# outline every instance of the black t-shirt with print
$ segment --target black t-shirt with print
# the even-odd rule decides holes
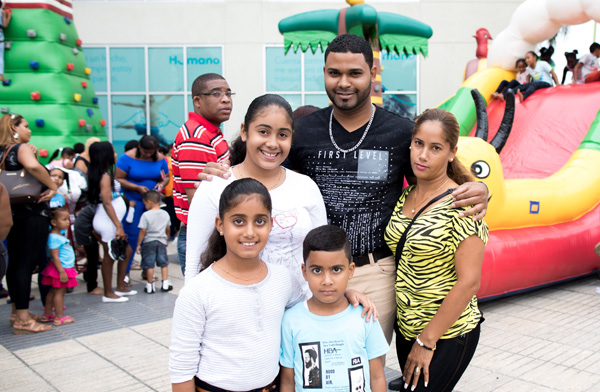
[[[329,133],[329,120],[332,108],[328,107],[301,118],[295,124],[295,130],[291,152],[284,165],[311,177],[319,187],[325,202],[329,223],[344,228],[352,245],[352,255],[364,255],[386,247],[383,237],[389,219],[402,191],[404,175],[412,176],[409,149],[413,122],[387,110],[377,107],[371,128],[363,141],[355,151],[348,153],[339,152],[332,143]],[[347,150],[356,145],[365,131],[367,124],[352,132],[347,132],[334,118],[332,122],[332,132],[335,141],[340,148]]]

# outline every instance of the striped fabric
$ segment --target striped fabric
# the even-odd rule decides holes
[[[468,208],[451,208],[452,197],[448,196],[416,219],[408,233],[399,263],[395,285],[396,293],[398,327],[406,339],[415,339],[436,313],[445,297],[457,281],[454,256],[460,242],[472,235],[478,236],[485,244],[488,239],[488,227],[484,221],[473,222],[469,217],[460,218],[459,212]],[[408,194],[415,186],[410,186],[404,190],[394,210],[385,234],[385,240],[394,254],[398,240],[411,220],[402,214],[402,208]],[[442,337],[444,339],[457,337],[470,331],[477,326],[481,316],[477,306],[477,300],[475,296],[457,320]]]
[[[194,187],[199,182],[197,175],[202,172],[208,162],[219,162],[229,159],[229,147],[220,129],[215,126],[196,113],[189,113],[189,119],[180,129],[176,137],[172,154],[173,188],[173,196],[176,214],[180,221],[187,225],[189,205],[188,199],[185,189]]]

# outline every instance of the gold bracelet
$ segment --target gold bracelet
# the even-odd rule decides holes
[[[429,347],[424,344],[420,339],[420,334],[419,334],[416,339],[417,344],[422,347],[426,349],[427,350],[431,351],[435,351],[437,347],[437,345],[436,345],[432,348]]]

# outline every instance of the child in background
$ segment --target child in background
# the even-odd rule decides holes
[[[168,267],[167,248],[170,229],[170,218],[168,213],[160,208],[161,195],[156,191],[147,191],[143,197],[143,201],[146,211],[142,215],[138,226],[140,229],[136,252],[142,256],[141,266],[146,272],[147,283],[146,284],[145,292],[149,294],[155,293],[154,278],[154,268],[155,264],[161,268],[162,280],[161,291],[165,292],[173,290],[173,287],[168,279]]]
[[[516,92],[519,97],[520,102],[522,102],[530,95],[540,89],[552,87],[552,81],[555,85],[559,85],[557,77],[550,64],[545,61],[538,61],[538,57],[536,53],[532,51],[528,51],[525,57],[525,60],[528,66],[527,69],[529,76],[530,83],[515,88]]]
[[[304,239],[303,248],[304,264],[301,269],[313,295],[308,301],[298,304],[285,312],[282,324],[281,351],[280,361],[281,367],[281,392],[305,391],[315,388],[321,390],[367,391],[382,392],[387,391],[384,370],[383,356],[388,352],[389,347],[378,321],[366,323],[362,320],[361,313],[362,309],[353,307],[344,295],[348,282],[352,278],[355,266],[351,259],[350,245],[343,229],[330,225],[325,225],[311,230]]]
[[[49,159],[49,164],[55,167],[59,167],[68,169],[72,169],[74,167],[75,151],[71,148],[67,147],[65,148],[60,148],[54,151],[54,152]],[[60,159],[55,159],[60,155]]]
[[[565,52],[565,57],[567,61],[567,64],[564,69],[561,84],[564,85],[565,83],[567,72],[573,72],[573,79],[572,84],[582,84],[583,80],[580,72],[577,76],[577,80],[575,80],[575,75],[574,70],[578,62],[577,56],[578,52],[576,49],[571,52]]]
[[[43,277],[41,281],[42,284],[51,286],[50,291],[46,297],[45,304],[45,309],[47,313],[42,316],[41,322],[52,322],[57,326],[76,322],[73,317],[64,315],[64,296],[68,287],[73,287],[77,286],[77,272],[74,267],[75,255],[72,247],[68,239],[61,234],[62,231],[67,230],[70,225],[70,219],[68,210],[63,207],[52,209],[51,229],[47,244],[49,256],[51,260],[41,273]],[[55,313],[51,312],[53,308]]]
[[[528,82],[528,73],[526,70],[527,65],[525,59],[521,58],[516,61],[516,66],[517,72],[516,79],[510,81],[503,80],[498,87],[496,91],[491,95],[492,99],[499,99],[504,102],[506,94],[509,89],[513,89]]]
[[[547,48],[543,46],[540,50],[540,57],[539,55],[540,60],[547,62],[551,67],[554,71],[555,66],[555,62],[551,58],[554,53],[554,49],[551,45]]]
[[[594,42],[590,47],[590,53],[585,55],[580,58],[578,64],[577,64],[573,73],[574,75],[574,79],[581,74],[581,79],[584,80],[584,83],[590,83],[600,81],[600,72],[599,68],[598,59],[600,56],[600,44]]]
[[[57,189],[61,187],[64,182],[66,177],[66,173],[62,169],[58,168],[51,168],[50,171],[50,176],[53,182],[57,185]],[[57,192],[53,198],[49,202],[49,208],[66,207],[66,196],[61,192],[57,190]]]

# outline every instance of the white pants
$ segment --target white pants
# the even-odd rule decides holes
[[[101,236],[102,242],[108,243],[116,237],[116,227],[106,212],[104,205],[100,204],[97,209],[93,221],[93,229]],[[118,220],[121,221],[127,212],[127,208],[125,201],[121,196],[117,198],[113,199],[111,203],[115,211]]]

